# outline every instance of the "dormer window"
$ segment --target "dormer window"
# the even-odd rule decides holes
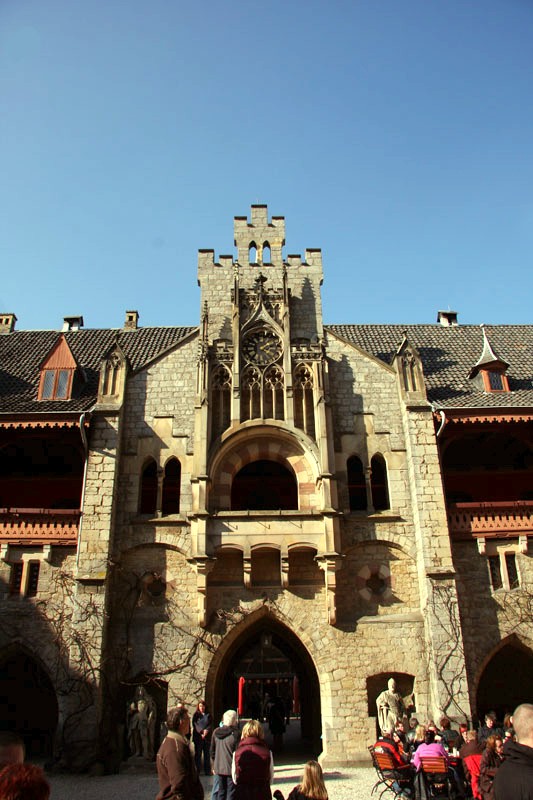
[[[40,390],[40,400],[63,400],[70,399],[74,369],[63,369],[51,370],[47,369],[42,371]]]
[[[486,392],[510,392],[508,379],[505,373],[509,366],[509,363],[499,357],[489,341],[487,333],[482,325],[483,337],[483,346],[482,353],[478,361],[471,369],[469,373],[469,378],[474,381],[478,388]]]
[[[42,401],[59,400],[69,400],[72,395],[74,376],[77,369],[77,364],[67,343],[65,337],[61,336],[41,365],[41,371],[38,395],[38,400]]]
[[[481,370],[482,378],[483,376],[484,387],[487,392],[510,392],[507,376],[503,372],[494,370]]]

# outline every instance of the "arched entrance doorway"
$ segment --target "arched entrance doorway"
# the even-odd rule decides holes
[[[212,678],[208,675],[208,680],[212,687],[212,706],[217,720],[227,708],[239,708],[239,679],[242,685],[243,717],[260,715],[265,720],[266,705],[276,697],[282,699],[291,710],[291,723],[287,728],[285,739],[285,755],[290,755],[291,750],[310,757],[317,757],[321,751],[321,718],[320,689],[317,671],[307,650],[298,637],[285,625],[267,612],[245,626],[240,634],[235,637],[222,657]]]
[[[533,695],[533,653],[520,643],[518,639],[514,639],[505,644],[490,658],[481,675],[477,689],[476,708],[480,721],[488,711],[494,710],[501,722],[506,712],[511,712],[520,704],[524,702],[530,702]]]
[[[3,710],[0,720],[0,729],[15,731],[24,738],[28,759],[48,757],[52,754],[53,742],[58,720],[58,708],[56,694],[48,676],[41,666],[30,656],[22,650],[16,649],[3,654],[0,658],[0,706]]]

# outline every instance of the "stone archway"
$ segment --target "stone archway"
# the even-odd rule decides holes
[[[520,704],[524,702],[530,702],[533,695],[533,652],[519,641],[517,636],[513,636],[503,642],[485,663],[478,682],[476,696],[476,710],[480,721],[488,711],[494,710],[501,722],[506,712],[512,712]]]
[[[299,752],[316,758],[322,750],[320,686],[316,667],[306,647],[294,632],[270,613],[261,611],[242,624],[227,637],[228,644],[221,647],[208,672],[207,678],[208,696],[216,720],[229,708],[237,708],[239,676],[248,681],[248,690],[245,703],[244,716],[253,716],[255,708],[262,714],[262,702],[267,691],[280,695],[287,694],[294,700],[294,687],[293,678],[297,679],[297,690],[301,738],[292,744]],[[253,693],[259,694],[260,707],[254,706]],[[261,653],[264,659],[261,665]]]
[[[53,744],[58,722],[58,704],[55,690],[47,673],[38,661],[21,648],[13,647],[0,655],[0,705],[3,710],[0,720],[0,729],[17,731],[24,739],[28,759],[51,757],[53,750]]]

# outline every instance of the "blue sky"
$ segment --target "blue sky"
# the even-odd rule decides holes
[[[86,327],[121,327],[126,309],[139,309],[141,325],[193,325],[198,323],[197,249],[212,248],[219,254],[233,253],[233,216],[248,215],[252,203],[267,203],[271,215],[286,217],[287,253],[303,253],[306,247],[322,247],[324,262],[323,311],[326,323],[435,322],[438,308],[456,309],[462,323],[531,323],[533,224],[533,1],[527,0],[273,0],[267,3],[165,0],[1,0],[0,5],[0,264],[0,312],[15,312],[19,329],[60,328],[64,315],[83,313]]]

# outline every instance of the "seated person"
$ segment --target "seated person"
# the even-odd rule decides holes
[[[460,745],[460,736],[459,732],[451,728],[451,721],[445,716],[443,716],[440,721],[440,734],[442,742],[450,753],[453,749],[459,749]]]
[[[426,757],[431,757],[440,756],[444,757],[447,765],[449,764],[449,755],[442,743],[435,740],[435,731],[427,729],[426,732],[424,742],[418,746],[412,757],[412,763],[418,772],[421,767],[421,758]]]
[[[397,721],[395,728],[395,734],[401,742],[404,752],[408,750],[407,743],[407,738],[405,728],[403,721]]]
[[[401,743],[396,735],[394,730],[390,730],[380,737],[373,747],[376,752],[384,752],[391,755],[396,769],[406,770],[407,773],[411,773],[411,768],[409,762],[409,755],[404,753],[401,747]]]
[[[478,733],[478,741],[484,748],[488,737],[497,734],[498,735],[503,736],[502,730],[498,727],[496,714],[494,711],[490,711],[485,715],[484,724],[479,726]]]
[[[459,757],[463,760],[470,755],[481,755],[483,751],[483,747],[479,744],[476,731],[472,729],[464,733],[465,744],[459,749]]]

